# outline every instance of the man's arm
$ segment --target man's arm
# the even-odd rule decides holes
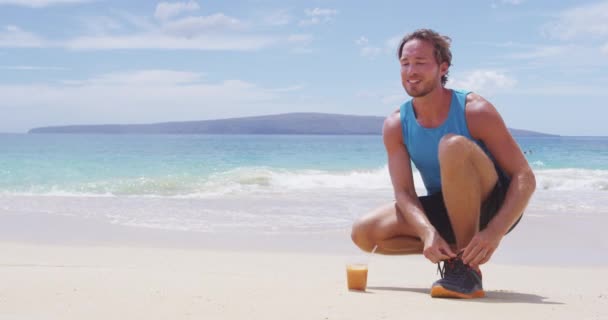
[[[512,178],[502,206],[484,230],[478,233],[471,241],[465,250],[463,257],[465,263],[482,264],[488,261],[504,235],[517,220],[523,212],[536,186],[535,176],[518,145],[510,133],[500,115],[491,103],[476,94],[471,94],[467,97],[466,116],[470,132],[473,138],[482,141],[507,175]],[[484,258],[477,254],[485,251],[489,253]]]
[[[383,128],[383,138],[388,158],[388,166],[397,204],[406,221],[412,226],[424,244],[423,255],[433,263],[455,256],[448,245],[429,221],[424,212],[415,190],[409,153],[408,152],[403,141],[402,128],[399,112],[392,114],[385,120]]]

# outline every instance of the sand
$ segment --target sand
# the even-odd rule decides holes
[[[483,267],[486,298],[473,300],[456,300],[434,299],[429,296],[429,286],[439,277],[435,266],[420,256],[373,256],[369,267],[368,290],[364,293],[347,291],[345,263],[356,251],[346,232],[291,235],[271,234],[212,234],[162,231],[111,225],[72,217],[46,217],[42,215],[0,215],[0,319],[334,319],[582,319],[608,319],[608,242],[603,235],[608,218],[602,215],[578,216],[550,216],[532,212],[526,215],[518,227],[504,239],[493,260]]]
[[[161,248],[43,245],[2,243],[0,249],[3,254],[0,260],[0,319],[368,319],[437,318],[466,319],[486,317],[493,319],[533,318],[564,319],[608,319],[608,267],[569,267],[505,265],[490,264],[484,268],[484,282],[487,298],[467,301],[459,300],[432,299],[428,294],[429,286],[437,277],[435,266],[418,256],[375,256],[369,266],[368,290],[364,294],[346,290],[345,267],[346,255],[252,251],[248,252],[224,250]]]

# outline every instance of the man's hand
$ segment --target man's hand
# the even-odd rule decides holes
[[[488,227],[475,235],[465,249],[462,257],[464,263],[474,267],[488,262],[502,239],[503,235],[497,232],[493,232]]]
[[[440,235],[436,230],[427,236],[424,240],[424,244],[423,255],[429,260],[434,263],[451,258],[456,257],[456,256],[447,243]]]

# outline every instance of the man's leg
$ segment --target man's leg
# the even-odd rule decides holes
[[[442,185],[442,190],[444,201],[456,241],[457,251],[464,249],[479,230],[480,218],[480,211],[482,203],[490,194],[498,180],[495,166],[482,149],[473,142],[465,137],[456,135],[446,135],[441,139],[439,147],[439,157]],[[481,273],[477,267],[473,267],[464,264],[461,258],[455,258],[443,262],[442,278],[434,283],[431,288],[431,297],[463,298],[479,298],[485,295],[482,284]]]
[[[369,252],[377,245],[377,252],[383,254],[417,254],[422,253],[423,245],[422,241],[417,237],[414,229],[406,222],[394,201],[373,211],[360,219],[353,224],[351,237],[354,243],[363,250]]]
[[[448,134],[442,138],[439,147],[439,158],[444,200],[455,236],[458,250],[464,249],[479,230],[479,221],[481,204],[490,194],[499,179],[493,163],[481,148],[474,142],[463,136]]]

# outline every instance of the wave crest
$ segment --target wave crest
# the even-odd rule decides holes
[[[145,177],[110,179],[74,184],[41,186],[32,186],[25,190],[2,190],[0,193],[7,194],[65,196],[140,196],[163,197],[190,197],[199,198],[219,196],[232,194],[310,192],[345,190],[358,191],[386,190],[391,193],[392,186],[387,165],[380,168],[369,170],[335,171],[309,170],[293,170],[264,167],[242,167],[201,177],[192,175],[171,175],[159,177]],[[579,191],[601,191],[608,190],[608,170],[568,169],[535,169],[538,191],[564,190]],[[424,194],[425,190],[419,173],[414,171],[414,180],[418,194]]]

